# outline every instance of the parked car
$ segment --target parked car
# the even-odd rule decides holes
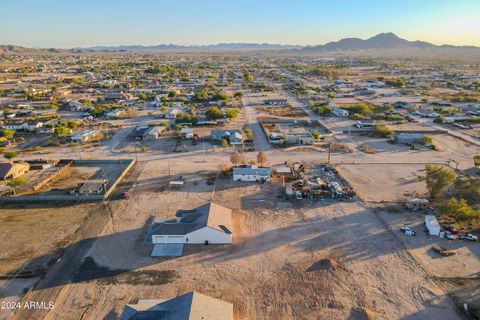
[[[416,236],[416,232],[410,228],[408,227],[401,227],[400,231],[401,230],[405,235],[413,236]]]
[[[302,200],[303,199],[301,191],[297,191],[296,194],[296,199],[298,200]]]
[[[443,229],[446,231],[450,232],[452,234],[456,234],[458,233],[458,229],[457,228],[453,226],[447,225],[448,226],[443,226]]]
[[[455,237],[451,232],[447,231],[445,231],[444,237],[448,240],[454,240],[455,238]]]
[[[459,239],[469,241],[478,241],[478,237],[474,235],[470,234],[461,234],[459,237]]]

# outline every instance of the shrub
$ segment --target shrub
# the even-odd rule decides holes
[[[14,188],[18,188],[27,184],[28,180],[26,178],[22,177],[18,177],[13,179],[7,184]]]

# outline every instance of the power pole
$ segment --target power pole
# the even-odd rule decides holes
[[[79,160],[83,159],[81,157],[81,155],[80,142],[78,142],[78,150]]]
[[[328,152],[328,157],[327,164],[330,164],[331,152],[331,146],[329,143]]]

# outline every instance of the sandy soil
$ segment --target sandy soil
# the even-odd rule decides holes
[[[88,255],[100,266],[126,270],[115,286],[104,279],[75,283],[64,286],[54,309],[47,314],[47,319],[103,319],[114,319],[121,311],[124,304],[140,298],[168,298],[192,289],[234,303],[235,319],[346,319],[355,307],[366,307],[376,314],[378,319],[459,319],[452,304],[442,291],[415,263],[403,246],[374,214],[358,202],[304,204],[304,206],[282,200],[279,188],[272,185],[247,185],[235,183],[219,177],[214,187],[206,184],[207,173],[188,177],[192,180],[184,189],[159,192],[148,191],[143,188],[155,188],[155,184],[138,186],[143,192],[132,191],[133,197],[112,204],[113,218],[111,224],[97,240]],[[221,204],[234,209],[234,244],[230,246],[188,247],[183,257],[172,259],[149,258],[149,245],[143,243],[144,226],[151,216],[171,215],[179,208],[192,208],[207,201],[212,197]],[[174,271],[177,276],[160,285],[151,285],[143,275],[149,270],[161,274]],[[156,169],[148,163],[138,181],[149,180]]]
[[[421,197],[425,195],[426,191],[425,183],[418,181],[418,177],[425,175],[425,165],[421,164],[385,164],[381,165],[373,164],[357,164],[353,165],[340,165],[336,167],[341,174],[354,188],[359,196],[365,201],[371,201],[376,202],[385,201],[389,202],[394,201],[403,201],[409,198],[416,197]]]

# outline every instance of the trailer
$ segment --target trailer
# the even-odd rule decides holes
[[[440,232],[440,226],[435,216],[431,215],[426,215],[425,218],[424,222],[425,226],[431,236],[432,235],[439,236]]]

